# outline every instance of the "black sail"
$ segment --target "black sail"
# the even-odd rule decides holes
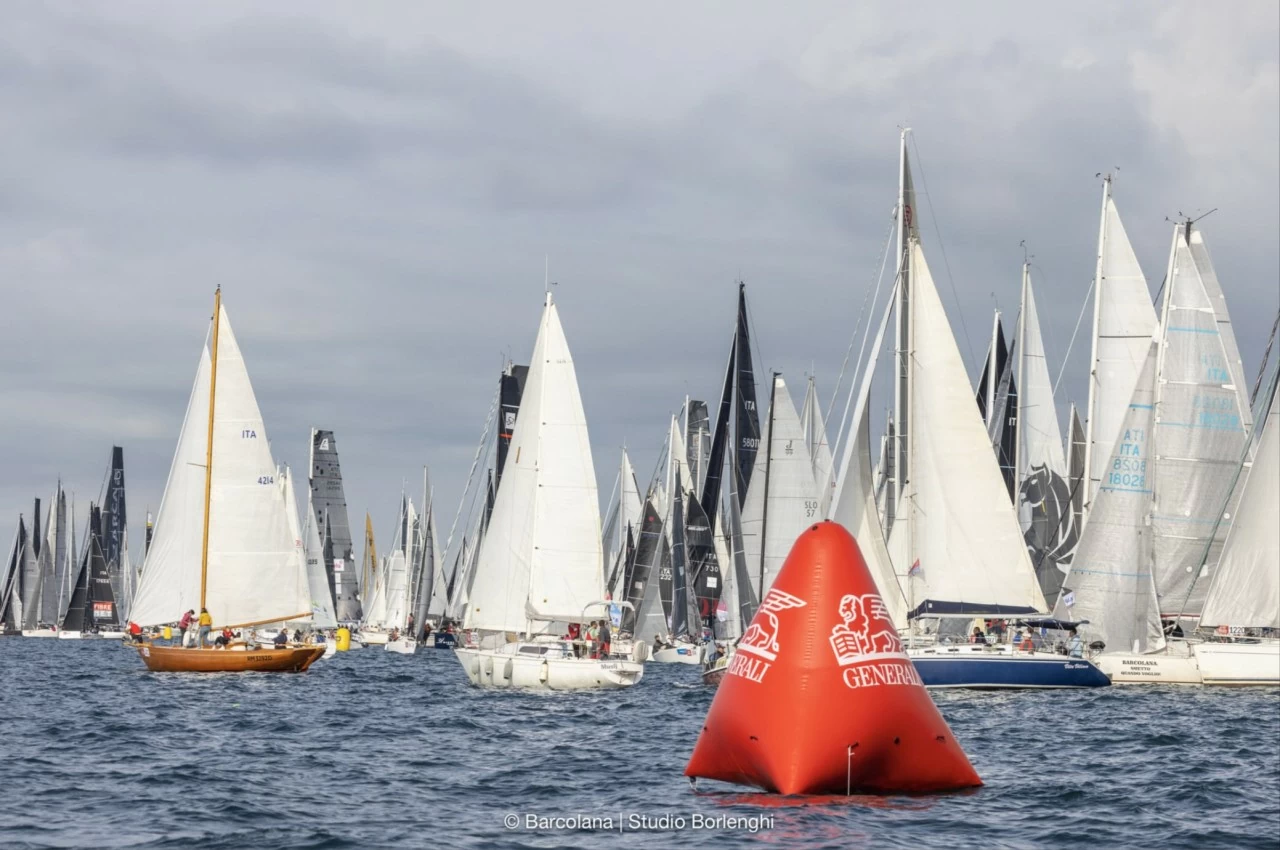
[[[102,511],[96,506],[90,507],[89,541],[80,565],[71,600],[62,628],[68,631],[93,631],[119,628],[120,622],[103,547]]]
[[[333,431],[315,429],[312,434],[310,481],[312,507],[318,526],[323,527],[327,520],[329,543],[325,548],[326,570],[334,595],[336,620],[347,623],[360,621],[363,613],[359,595],[359,577],[354,558],[354,552],[336,440]]]
[[[115,597],[120,599],[123,579],[122,572],[127,520],[123,455],[123,448],[115,445],[112,450],[112,458],[105,501],[102,510],[102,546]]]
[[[1015,458],[1017,442],[1017,389],[1013,374],[1015,363],[1012,351],[1006,342],[1002,324],[997,324],[994,339],[994,352],[990,351],[979,382],[977,397],[979,410],[987,427],[994,451],[1012,501],[1016,499]]]
[[[500,404],[495,476],[493,489],[495,493],[499,487],[503,469],[517,419],[525,382],[527,378],[529,366],[513,365],[503,372],[500,378],[499,404]]]
[[[651,500],[647,500],[644,506],[641,529],[633,560],[625,586],[625,599],[632,607],[624,608],[620,630],[634,634],[638,614],[642,614],[641,607],[648,584],[654,577],[655,570],[659,565],[660,544],[663,539],[663,522]]]
[[[686,636],[689,632],[688,613],[688,579],[689,571],[688,548],[685,528],[683,491],[680,473],[677,468],[675,479],[675,489],[672,513],[672,528],[671,541],[672,553],[671,604],[667,611],[670,634],[674,637]]]
[[[691,499],[688,505],[685,529],[689,566],[697,612],[702,626],[713,627],[716,609],[721,593],[722,585],[721,568],[716,550],[714,533],[706,515],[697,501]]]
[[[710,452],[711,434],[708,408],[705,401],[690,399],[687,403],[685,423],[686,458],[691,478],[689,485],[694,494],[701,492],[706,473]]]
[[[736,383],[736,431],[735,459],[737,478],[737,491],[741,506],[744,502],[754,467],[755,459],[760,442],[760,428],[745,298],[745,284],[739,283],[738,325],[735,341]]]
[[[714,429],[702,487],[700,494],[700,503],[711,524],[714,524],[720,501],[722,480],[726,450],[728,444],[729,426],[733,405],[733,381],[735,370],[734,346],[731,345],[730,354],[726,370],[721,400]]]

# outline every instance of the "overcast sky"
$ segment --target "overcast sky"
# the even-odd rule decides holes
[[[336,430],[354,525],[371,508],[379,536],[389,537],[402,480],[416,493],[429,463],[445,528],[456,505],[504,357],[527,363],[539,317],[546,258],[579,373],[602,490],[610,489],[624,438],[644,483],[685,393],[716,400],[733,320],[735,278],[747,281],[761,369],[781,369],[800,400],[805,373],[815,369],[825,406],[868,285],[874,281],[896,193],[898,126],[914,127],[925,249],[973,375],[997,305],[1016,315],[1023,239],[1031,249],[1051,368],[1059,368],[1094,271],[1101,172],[1119,167],[1114,196],[1154,292],[1164,273],[1173,216],[1219,210],[1201,223],[1225,290],[1251,381],[1280,298],[1280,81],[1275,0],[1227,3],[748,3],[32,3],[7,0],[0,44],[0,534],[61,478],[82,500],[97,497],[113,442],[124,446],[135,547],[146,506],[158,507],[218,283],[249,367],[277,458],[305,470],[310,426]],[[1063,379],[1060,402],[1084,401],[1089,318]]]

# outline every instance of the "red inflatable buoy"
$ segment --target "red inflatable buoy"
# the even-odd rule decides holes
[[[979,786],[981,781],[934,704],[904,650],[855,540],[841,525],[827,521],[811,527],[800,536],[740,642],[718,689],[684,774],[749,785],[784,794],[843,794],[849,792],[933,792]]]

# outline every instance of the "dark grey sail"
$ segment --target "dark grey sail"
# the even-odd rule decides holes
[[[500,420],[497,435],[497,453],[493,489],[495,494],[499,486],[505,461],[517,419],[525,382],[530,367],[512,364],[500,376]]]
[[[310,475],[311,503],[316,523],[328,525],[328,540],[325,549],[326,569],[334,596],[336,619],[342,623],[360,622],[363,614],[360,598],[359,578],[354,557],[354,552],[336,441],[332,431],[313,429],[312,437]]]
[[[122,447],[114,446],[104,504],[102,508],[102,547],[116,600],[123,599],[124,578],[122,573],[124,562],[124,552],[127,524],[123,455]]]
[[[620,630],[634,634],[638,617],[645,615],[642,609],[646,594],[646,589],[655,577],[655,572],[660,570],[660,545],[663,540],[663,521],[651,500],[645,501],[642,517],[642,523],[633,561],[625,583],[625,599],[632,607],[624,607]]]
[[[691,477],[690,486],[694,493],[701,493],[710,455],[711,436],[708,408],[705,401],[691,399],[687,403],[685,417],[686,458]]]
[[[755,594],[743,543],[741,509],[735,492],[731,490],[729,497],[729,539],[733,562],[732,566],[737,597],[739,621],[744,631],[754,617],[758,608],[759,601]],[[733,635],[729,637],[737,638],[741,635]]]
[[[414,616],[415,622],[420,629],[428,617],[433,597],[437,591],[436,582],[436,543],[433,530],[434,526],[431,520],[432,506],[428,501],[425,514],[419,517],[420,536],[417,557]]]
[[[1017,400],[1017,389],[1013,374],[1014,366],[1013,352],[1006,342],[1002,325],[997,319],[993,339],[977,390],[977,403],[990,437],[1012,502],[1016,499]]]
[[[714,626],[716,610],[720,599],[722,588],[721,568],[716,550],[714,531],[699,503],[692,499],[688,502],[685,530],[688,561],[694,600],[700,626],[710,628]]]
[[[91,506],[89,538],[80,567],[68,610],[61,626],[64,631],[83,632],[120,628],[120,622],[102,544],[102,516],[99,507]]]
[[[23,627],[21,585],[22,553],[25,543],[26,532],[23,520],[20,515],[18,524],[3,575],[3,584],[0,590],[0,623],[6,633],[18,633]]]
[[[735,343],[736,422],[735,427],[735,459],[737,492],[741,501],[745,500],[760,443],[760,430],[755,381],[752,361],[745,295],[745,283],[739,283],[738,321]]]
[[[146,521],[144,541],[144,558],[149,551],[153,537],[154,525],[151,512],[148,509],[146,516]]]
[[[733,382],[735,371],[734,345],[731,344],[720,404],[714,429],[700,496],[700,503],[710,522],[714,524],[722,493],[722,480],[725,461],[726,449],[729,443],[729,429],[733,406]]]
[[[683,490],[680,473],[678,468],[675,475],[675,489],[672,513],[671,543],[672,563],[671,606],[667,611],[671,637],[681,637],[689,634],[690,626],[688,619],[689,606],[688,587],[689,566],[687,537],[685,527]]]

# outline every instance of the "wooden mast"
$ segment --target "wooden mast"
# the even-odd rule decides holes
[[[215,292],[215,307],[213,317],[209,406],[206,458],[206,469],[201,566],[200,603],[202,610],[206,607],[211,488],[214,435],[214,425],[218,352],[218,339],[220,319],[220,285]]]

